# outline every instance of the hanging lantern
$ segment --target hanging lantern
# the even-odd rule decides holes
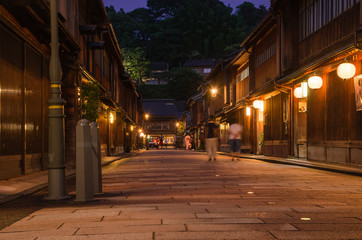
[[[308,84],[309,88],[314,89],[318,89],[322,87],[323,83],[323,81],[321,77],[317,76],[311,76],[308,80]]]
[[[250,116],[251,115],[251,111],[250,107],[246,107],[246,116]]]
[[[297,98],[302,98],[302,95],[303,91],[301,87],[296,87],[298,88],[295,88],[294,92],[294,96]]]
[[[354,65],[350,63],[343,63],[339,65],[337,69],[337,74],[340,78],[345,79],[347,79],[351,78],[355,75],[356,71],[356,69]]]
[[[255,100],[253,103],[253,107],[257,109],[261,108],[260,107],[260,100]]]

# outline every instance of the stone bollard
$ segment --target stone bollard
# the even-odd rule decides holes
[[[92,148],[91,135],[90,128],[88,120],[83,119],[78,121],[76,128],[76,200],[81,202],[92,201],[94,193],[93,190],[93,179]]]
[[[101,159],[100,138],[100,131],[97,123],[93,121],[90,125],[91,134],[92,140],[92,153],[93,173],[93,185],[94,195],[102,195],[102,172]]]

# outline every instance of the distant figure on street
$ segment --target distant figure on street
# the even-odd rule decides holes
[[[169,140],[165,139],[164,144],[165,144],[165,148],[167,148],[168,141]]]
[[[242,130],[243,130],[242,126],[235,121],[234,122],[229,128],[229,142],[232,159],[233,162],[234,160],[234,154],[236,153],[237,158],[239,159],[240,155],[241,140]]]
[[[162,149],[164,138],[162,134],[161,134],[159,138],[159,145],[161,149]]]
[[[218,147],[218,126],[214,121],[214,119],[210,119],[206,126],[205,131],[205,137],[206,135],[205,142],[207,154],[209,158],[208,161],[211,161],[213,158],[215,162],[216,160],[216,154]]]
[[[189,150],[190,148],[191,137],[190,136],[188,132],[185,137],[185,140],[186,150]]]

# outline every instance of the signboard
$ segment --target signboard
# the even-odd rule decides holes
[[[362,111],[362,75],[358,75],[360,76],[356,76],[354,79],[355,94],[356,108],[357,111]]]

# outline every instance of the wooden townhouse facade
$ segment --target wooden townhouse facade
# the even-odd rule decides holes
[[[99,94],[98,115],[97,121],[101,134],[102,156],[113,155],[134,148],[137,135],[129,129],[140,125],[142,118],[142,107],[141,100],[130,77],[124,72],[122,53],[118,46],[117,41],[103,4],[102,0],[78,1],[58,1],[58,20],[61,68],[62,68],[62,97],[65,101],[64,109],[65,121],[65,160],[66,166],[71,168],[75,167],[75,146],[76,142],[75,129],[77,121],[81,119],[84,113],[84,95],[83,86],[92,83],[96,86],[96,90]],[[48,0],[31,0],[17,1],[5,0],[0,2],[0,102],[1,106],[0,135],[0,179],[4,179],[47,169],[48,161],[48,104],[50,85],[49,81],[50,41],[50,12]]]
[[[216,110],[204,114],[219,118],[221,131],[227,129],[231,119],[237,119],[244,127],[242,151],[255,154],[284,157],[295,157],[316,161],[354,166],[362,166],[362,145],[361,54],[361,37],[362,9],[359,0],[344,1],[338,0],[302,0],[296,3],[290,0],[272,0],[270,13],[246,39],[241,45],[241,49],[237,56],[222,68],[214,68],[207,78],[207,85],[217,85],[219,89],[224,89],[224,93],[217,96],[217,102],[204,97],[206,103]],[[356,72],[349,76],[342,76],[342,63],[349,63]]]

